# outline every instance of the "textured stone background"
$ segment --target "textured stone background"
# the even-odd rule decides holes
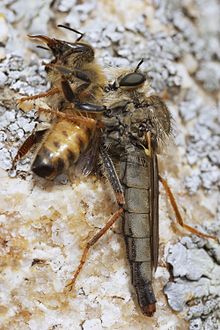
[[[189,236],[181,230],[176,230],[172,223],[175,219],[162,188],[160,206],[160,262],[155,278],[155,289],[158,300],[158,311],[152,320],[142,316],[136,305],[130,282],[129,268],[125,258],[124,246],[120,225],[116,225],[94,248],[73,292],[63,293],[65,285],[76,267],[86,240],[105,222],[116,206],[108,184],[93,177],[71,184],[62,181],[47,183],[32,176],[29,170],[31,156],[21,161],[16,172],[10,171],[12,158],[21,142],[32,130],[37,122],[35,111],[24,114],[16,109],[15,99],[22,95],[32,95],[48,89],[42,62],[49,56],[46,51],[38,49],[27,39],[26,35],[39,33],[71,40],[75,38],[71,33],[57,28],[56,24],[68,24],[86,33],[86,38],[95,48],[99,62],[107,67],[112,66],[126,67],[133,66],[143,57],[145,61],[142,68],[147,72],[153,89],[158,93],[164,94],[175,121],[173,141],[160,157],[161,174],[168,179],[176,196],[186,222],[211,234],[220,235],[219,187],[220,143],[220,96],[219,92],[220,82],[220,5],[218,0],[184,0],[146,1],[142,0],[106,1],[61,0],[47,1],[2,0],[0,4],[0,172],[1,179],[0,206],[0,247],[1,251],[0,274],[0,315],[1,329],[146,329],[220,329],[220,248],[217,243]]]

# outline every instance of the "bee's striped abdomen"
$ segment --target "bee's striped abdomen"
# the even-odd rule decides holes
[[[32,168],[33,172],[39,176],[50,179],[52,179],[66,170],[73,164],[76,163],[81,153],[86,150],[89,144],[91,138],[93,134],[95,127],[91,128],[76,124],[67,120],[62,120],[55,123],[52,129],[46,138],[38,152],[36,157],[33,163]]]

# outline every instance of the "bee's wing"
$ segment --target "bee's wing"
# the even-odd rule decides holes
[[[74,171],[76,176],[87,176],[93,171],[97,164],[99,151],[100,139],[100,134],[99,130],[97,130],[94,135],[87,149],[80,156],[75,166],[75,170]]]
[[[157,158],[156,154],[153,154],[151,162],[151,186],[152,194],[151,203],[152,203],[151,207],[152,213],[150,227],[151,225],[151,248],[152,264],[155,270],[156,270],[158,262],[159,239],[159,201],[158,203],[159,195],[159,186],[158,169],[158,165]]]

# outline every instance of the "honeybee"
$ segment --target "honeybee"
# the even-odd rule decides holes
[[[46,44],[52,52],[54,58],[50,63],[46,64],[46,70],[52,86],[48,92],[28,97],[23,97],[17,102],[20,109],[27,111],[34,107],[37,111],[48,113],[54,117],[49,129],[37,130],[32,133],[20,148],[14,160],[14,163],[28,152],[32,146],[41,141],[41,144],[31,167],[32,171],[39,176],[48,179],[53,179],[60,174],[68,171],[73,164],[76,165],[77,170],[87,175],[91,172],[97,159],[99,132],[99,112],[105,108],[97,103],[102,95],[105,82],[105,76],[100,66],[96,63],[94,50],[90,44],[80,41],[83,36],[81,32],[71,29],[75,32],[79,33],[80,37],[73,43],[41,35],[28,36],[32,39],[37,40]],[[70,29],[71,28],[61,25],[59,26]]]

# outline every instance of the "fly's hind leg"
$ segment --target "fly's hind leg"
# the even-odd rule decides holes
[[[218,241],[217,237],[211,235],[205,234],[190,226],[184,223],[174,196],[166,180],[164,179],[159,175],[159,179],[161,182],[165,190],[171,205],[174,211],[176,218],[177,222],[179,225],[193,234],[197,235],[204,238],[210,238]]]
[[[211,235],[205,234],[190,226],[184,223],[183,219],[180,213],[177,203],[173,194],[168,184],[168,182],[159,175],[158,177],[163,186],[165,190],[171,205],[174,211],[176,218],[177,223],[183,228],[187,230],[193,234],[197,235],[204,238],[210,238],[216,240],[218,239],[216,237]],[[152,157],[152,153],[151,136],[151,132],[147,131],[145,138],[146,137],[147,148],[144,148],[145,152],[147,156]]]
[[[124,211],[123,206],[125,204],[125,200],[123,190],[112,161],[109,156],[106,150],[101,146],[100,148],[100,152],[103,163],[106,173],[107,177],[111,184],[114,191],[119,208],[109,219],[103,228],[99,230],[95,236],[91,239],[89,241],[84,249],[80,262],[72,278],[66,286],[70,288],[70,290],[71,290],[75,283],[77,278],[83,267],[87,259],[90,248],[105,234],[120,217]]]

